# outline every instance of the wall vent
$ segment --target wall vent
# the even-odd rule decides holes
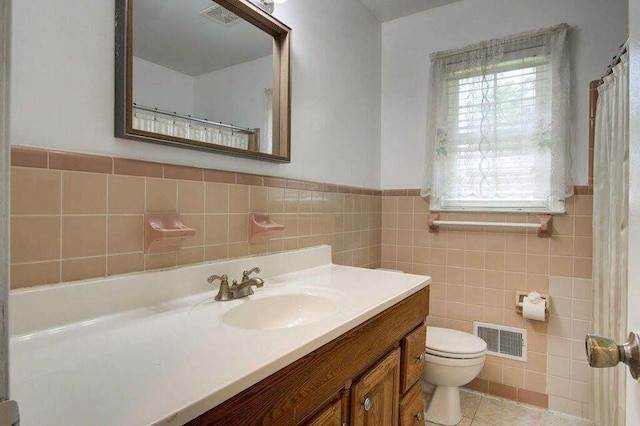
[[[213,20],[218,23],[226,26],[239,22],[239,17],[218,4],[214,3],[213,5],[199,12],[199,14],[203,16]]]
[[[484,340],[487,344],[487,354],[527,362],[527,330],[523,329],[478,322],[474,322],[474,334]]]

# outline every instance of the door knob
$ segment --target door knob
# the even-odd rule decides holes
[[[640,378],[640,337],[636,332],[631,332],[626,343],[618,346],[614,340],[591,334],[586,335],[585,346],[588,362],[591,367],[598,368],[614,367],[620,362],[627,364],[634,379]]]

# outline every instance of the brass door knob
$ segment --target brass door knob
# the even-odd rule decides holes
[[[631,332],[626,343],[618,346],[614,340],[596,335],[588,334],[585,340],[585,346],[588,362],[591,367],[600,368],[614,367],[620,362],[627,364],[634,379],[640,378],[640,337],[636,332]]]

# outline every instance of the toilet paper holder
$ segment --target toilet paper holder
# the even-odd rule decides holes
[[[530,292],[518,291],[516,293],[515,302],[516,312],[522,316],[523,308],[524,298],[526,298]],[[550,298],[549,294],[540,294],[540,297],[544,300],[545,306],[545,316],[548,317],[550,308]]]

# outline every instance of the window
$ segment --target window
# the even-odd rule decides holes
[[[554,28],[504,39],[485,42],[456,51],[440,52],[432,55],[429,100],[427,163],[423,196],[431,196],[431,210],[452,210],[564,212],[564,199],[571,194],[568,107],[568,68],[564,43],[567,26],[561,25]]]

